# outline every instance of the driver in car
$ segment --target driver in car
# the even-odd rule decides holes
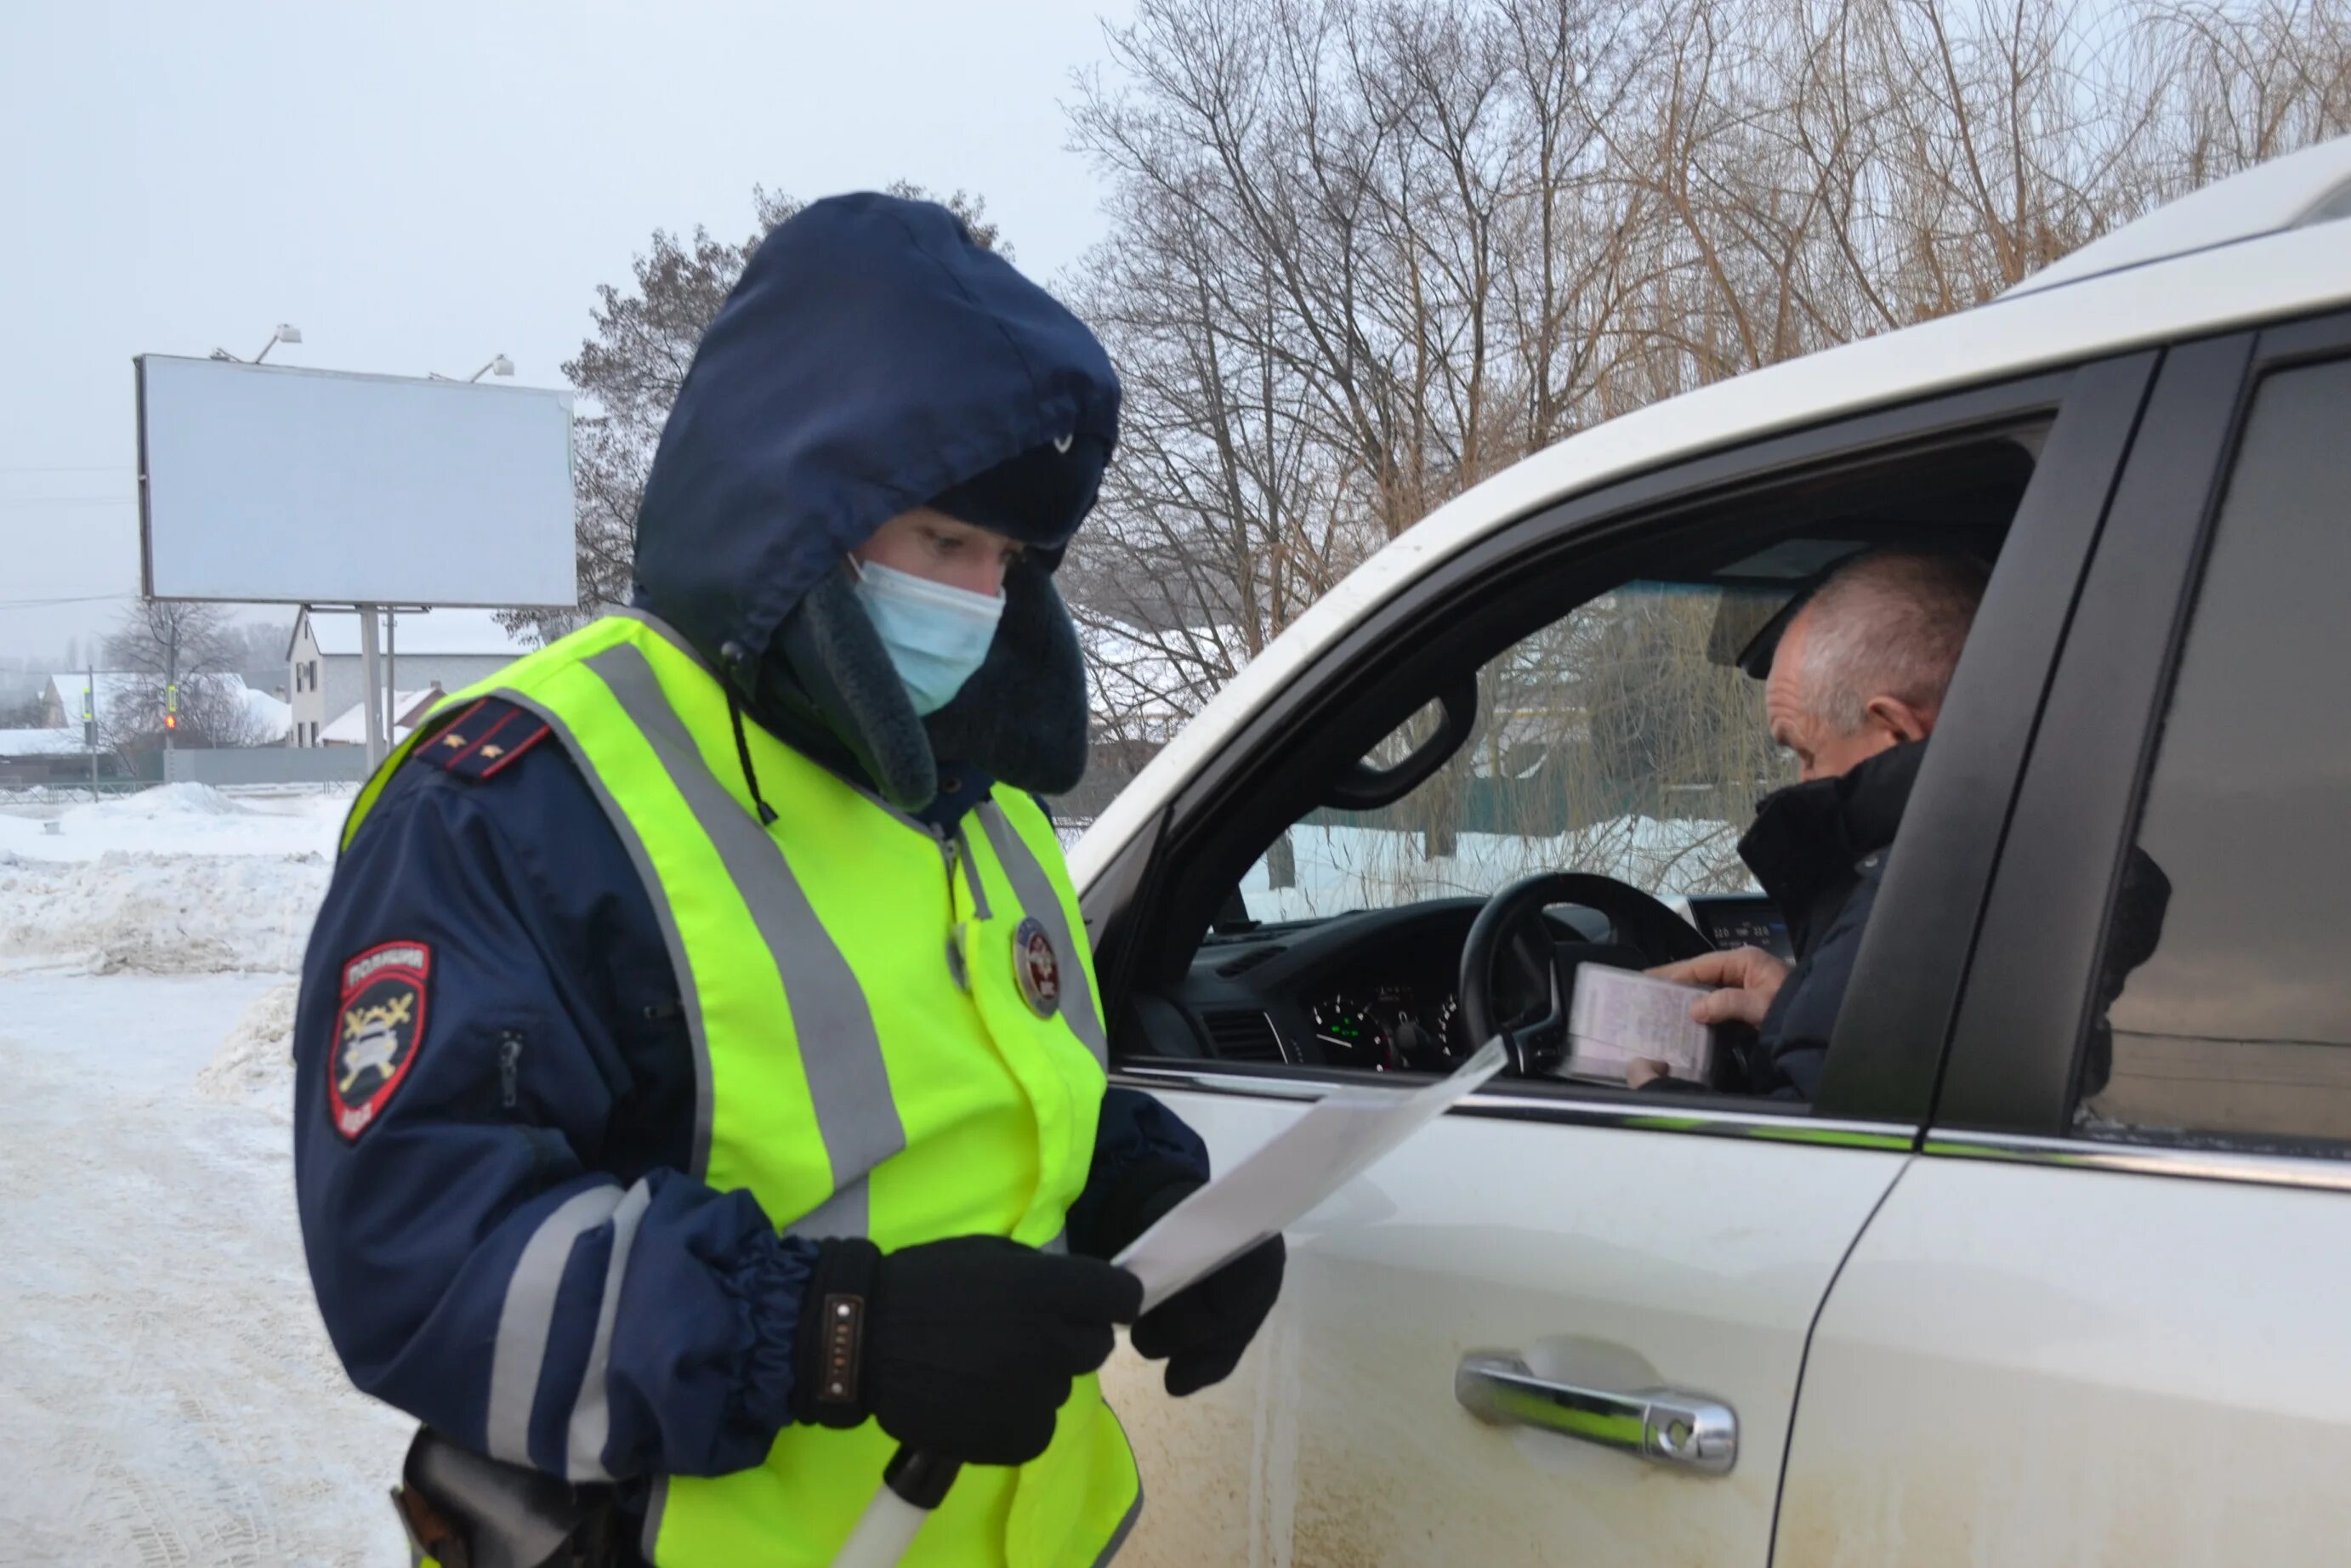
[[[1961,556],[1887,551],[1863,556],[1831,575],[1788,625],[1776,649],[1765,692],[1771,739],[1796,758],[1801,780],[1765,798],[1739,847],[1741,857],[1786,919],[1798,962],[1792,967],[1759,946],[1719,951],[1652,970],[1659,977],[1711,988],[1691,1003],[1692,1019],[1709,1026],[1742,1022],[1759,1031],[1743,1089],[1756,1094],[1810,1101],[1817,1087],[1832,1032],[1894,838],[1989,577],[1982,563]],[[1635,1061],[1626,1074],[1632,1087],[1677,1087],[1661,1062]]]

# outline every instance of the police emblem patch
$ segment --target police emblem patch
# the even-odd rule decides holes
[[[1058,1010],[1060,986],[1058,955],[1041,923],[1034,918],[1025,918],[1016,929],[1013,944],[1013,957],[1017,977],[1024,998],[1040,1018],[1050,1018]]]
[[[413,1064],[424,1030],[432,950],[427,944],[406,941],[379,945],[345,963],[335,1038],[328,1057],[327,1084],[330,1114],[337,1131],[347,1142],[353,1141],[371,1125]]]

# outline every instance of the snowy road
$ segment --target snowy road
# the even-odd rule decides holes
[[[336,1364],[312,1304],[294,1219],[283,1059],[298,930],[322,885],[335,801],[258,801],[245,807],[196,797],[67,810],[57,834],[24,817],[0,817],[0,1564],[405,1564],[406,1554],[385,1497],[410,1428],[403,1417],[353,1393]]]

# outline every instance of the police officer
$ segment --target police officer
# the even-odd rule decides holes
[[[1134,1461],[1093,1377],[1123,1322],[1179,1396],[1227,1376],[1276,1299],[1283,1263],[1278,1239],[1140,1320],[1138,1281],[1104,1261],[1207,1176],[1200,1141],[1147,1096],[1105,1088],[1106,1034],[1077,904],[1052,828],[1030,795],[1071,787],[1086,765],[1084,672],[1052,575],[1116,439],[1117,379],[1085,327],[935,205],[866,194],[813,204],[764,242],[700,346],[654,456],[638,523],[637,600],[445,705],[361,791],[308,955],[297,1030],[297,1176],[306,1248],[324,1321],[355,1384],[424,1421],[401,1506],[422,1556],[489,1562],[829,1563],[901,1443],[970,1462],[914,1547],[919,1563],[1091,1564],[1115,1552],[1141,1503]]]

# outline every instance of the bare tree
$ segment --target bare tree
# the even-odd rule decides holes
[[[2149,207],[2263,159],[2351,129],[2351,10],[2343,0],[2128,0],[2119,8],[2067,0],[1143,0],[1109,35],[1113,71],[1080,81],[1071,132],[1109,183],[1112,233],[1071,279],[1075,303],[1108,343],[1128,392],[1123,446],[1068,575],[1078,614],[1125,666],[1100,700],[1106,730],[1139,746],[1170,731],[1357,563],[1472,485],[1579,429],[1718,379],[1978,304]],[[1709,694],[1689,735],[1647,741],[1656,766],[1705,744],[1717,779],[1759,777]]]
[[[247,628],[235,623],[225,607],[215,603],[141,600],[126,608],[106,644],[108,699],[100,703],[100,742],[121,754],[154,748],[163,743],[167,715],[176,716],[172,744],[191,748],[252,746],[272,740],[248,706],[246,686],[238,674],[251,645]]]

